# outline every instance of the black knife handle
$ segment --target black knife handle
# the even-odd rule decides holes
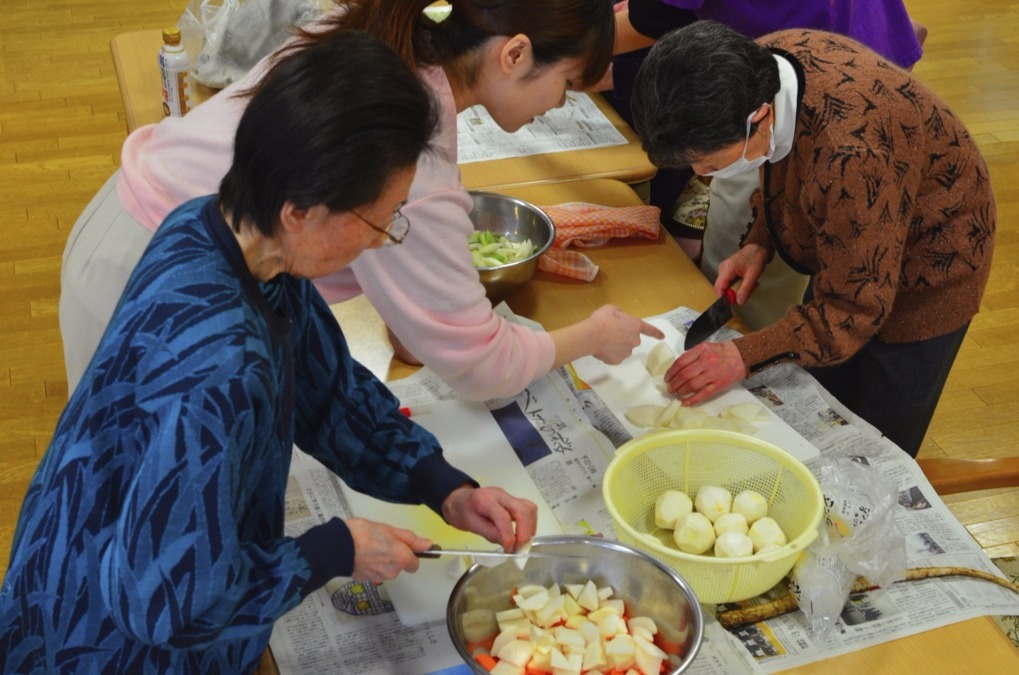
[[[442,547],[434,543],[430,548],[424,551],[414,551],[415,555],[419,558],[436,559],[440,557],[439,550],[440,552]]]

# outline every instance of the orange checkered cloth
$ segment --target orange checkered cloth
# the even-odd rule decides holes
[[[586,281],[594,281],[599,267],[585,255],[577,251],[567,250],[570,246],[585,248],[602,246],[612,238],[631,237],[657,239],[661,228],[659,207],[650,206],[610,207],[587,203],[575,202],[540,207],[552,220],[556,228],[556,236],[552,247],[539,258],[538,268],[548,272]]]

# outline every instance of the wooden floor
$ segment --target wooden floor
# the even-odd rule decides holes
[[[173,25],[187,4],[186,0],[5,0],[0,43],[0,309],[0,511],[0,574],[4,571],[21,499],[67,397],[57,316],[61,254],[67,234],[84,206],[119,163],[119,150],[125,135],[124,117],[109,50],[109,39],[122,32]],[[1019,454],[1019,35],[1019,0],[909,0],[906,5],[930,31],[925,55],[915,72],[951,104],[979,141],[990,165],[999,205],[999,230],[993,270],[981,312],[973,323],[922,451],[923,455],[985,457]],[[1019,491],[996,491],[949,498],[953,508],[977,539],[991,554],[1019,554]]]

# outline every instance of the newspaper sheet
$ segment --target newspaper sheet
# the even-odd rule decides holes
[[[522,156],[626,144],[627,140],[596,105],[588,94],[568,91],[565,106],[548,111],[514,133],[504,132],[482,106],[473,106],[457,115],[458,160],[460,164]]]
[[[698,675],[777,671],[985,614],[1019,614],[1019,601],[1007,590],[984,581],[952,578],[898,583],[851,596],[836,627],[822,638],[812,634],[801,612],[729,632],[713,619],[714,607],[706,607],[705,641],[690,672]],[[600,482],[614,449],[634,436],[620,409],[608,405],[594,385],[577,376],[585,369],[577,362],[539,379],[518,396],[484,404],[508,433],[518,433],[520,423],[540,441],[535,452],[516,454],[542,497],[565,530],[613,536],[613,525],[600,500]],[[399,621],[387,584],[375,587],[346,579],[335,579],[277,622],[270,644],[282,674],[369,673],[392,674],[469,673],[450,642],[443,620],[408,626]],[[827,395],[804,370],[788,365],[772,368],[746,381],[742,387],[822,453],[858,457],[896,478],[900,486],[898,523],[908,539],[909,567],[964,566],[998,574],[997,569],[932,490],[914,461]],[[332,473],[296,449],[287,492],[287,533],[294,535],[333,516],[352,516],[346,488]],[[404,405],[422,410],[440,403],[454,406],[459,396],[424,368],[413,376],[388,384]],[[698,312],[682,307],[650,320],[660,325],[688,326]],[[715,340],[733,333],[724,328]]]
[[[1003,576],[931,487],[916,462],[833,399],[804,370],[787,364],[761,373],[747,381],[746,386],[763,397],[773,397],[778,414],[819,448],[823,456],[849,457],[870,464],[896,480],[899,489],[896,522],[905,535],[909,568],[953,566],[970,568]],[[851,595],[834,627],[824,636],[813,635],[804,614],[797,612],[733,631],[767,672],[775,672],[984,615],[1019,615],[1019,596],[1003,587],[972,578],[948,577],[899,583]]]
[[[377,587],[338,577],[276,623],[270,644],[282,674],[362,673],[404,675],[435,673],[470,673],[451,644],[443,619],[408,627],[400,621],[387,583]],[[600,481],[615,446],[629,439],[613,414],[600,403],[594,391],[582,390],[571,368],[564,368],[537,381],[518,397],[487,403],[494,417],[501,417],[507,431],[523,420],[542,438],[547,451],[527,459],[526,470],[554,516],[570,530],[614,536],[611,519],[600,502]],[[351,514],[347,489],[328,469],[295,448],[287,494],[287,533],[295,536],[313,524],[332,517],[373,516],[369,513]],[[691,674],[763,672],[733,636],[712,620]],[[423,371],[391,385],[403,402],[420,411],[420,417],[427,420],[427,408],[452,399],[449,388],[428,371]],[[435,601],[444,604],[449,591],[435,588]],[[564,417],[575,421],[580,414],[588,423],[562,425]],[[613,433],[614,441],[595,427],[601,427]]]

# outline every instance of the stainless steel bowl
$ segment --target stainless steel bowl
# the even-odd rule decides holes
[[[487,671],[469,654],[461,620],[466,612],[476,610],[496,612],[511,608],[510,590],[526,584],[540,585],[585,583],[590,578],[598,587],[611,586],[615,592],[614,597],[623,598],[629,616],[649,616],[659,627],[658,645],[671,655],[672,669],[665,671],[670,675],[684,672],[697,654],[703,638],[703,613],[695,595],[684,579],[671,568],[651,556],[620,542],[593,537],[564,535],[534,538],[531,551],[535,553],[560,553],[571,557],[530,557],[521,570],[512,560],[493,567],[473,566],[465,573],[454,587],[447,606],[447,625],[453,644],[474,673],[484,675]]]
[[[495,305],[532,278],[537,266],[539,256],[549,249],[555,238],[555,227],[548,215],[532,204],[510,196],[480,191],[471,191],[473,207],[470,217],[476,231],[491,231],[494,235],[503,235],[512,241],[519,242],[529,238],[535,247],[533,254],[527,258],[496,267],[479,268],[480,277],[489,298]]]

